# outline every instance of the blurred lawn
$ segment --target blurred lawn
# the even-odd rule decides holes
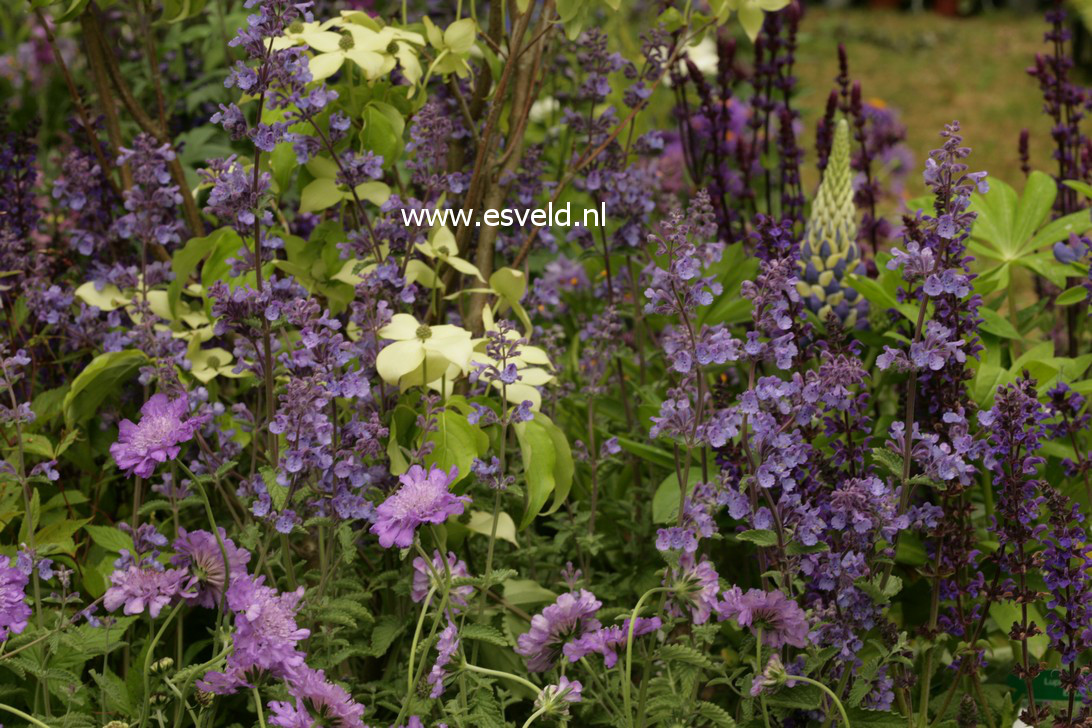
[[[1041,39],[1046,27],[1040,16],[1002,13],[966,18],[949,18],[930,13],[914,14],[882,11],[810,9],[801,26],[796,67],[800,103],[811,149],[815,126],[837,74],[837,43],[846,43],[852,79],[861,80],[864,99],[880,99],[898,110],[908,129],[908,143],[914,154],[915,172],[909,180],[908,191],[912,196],[922,192],[920,170],[928,151],[939,146],[938,131],[955,118],[961,122],[966,144],[972,147],[971,170],[983,170],[1021,189],[1023,182],[1016,146],[1021,128],[1030,128],[1032,166],[1047,170],[1052,163],[1049,119],[1041,113],[1041,101],[1036,81],[1025,73],[1036,53],[1045,49]],[[806,190],[813,190],[818,178],[810,158],[805,173]]]

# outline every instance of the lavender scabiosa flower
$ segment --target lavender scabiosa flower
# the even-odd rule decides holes
[[[264,577],[244,576],[233,581],[227,591],[227,605],[234,615],[233,652],[229,657],[224,671],[209,671],[197,684],[200,689],[221,695],[234,693],[241,688],[251,686],[254,674],[265,673],[277,678],[290,678],[304,667],[304,654],[297,649],[297,643],[310,636],[310,630],[297,626],[295,614],[304,591],[302,587],[293,592],[282,593],[264,584]]]
[[[350,694],[341,686],[328,680],[324,672],[303,666],[289,677],[289,691],[295,701],[270,701],[269,706],[271,713],[269,724],[286,728],[308,728],[319,725],[335,728],[365,728],[362,718],[365,707],[353,700]]]
[[[6,640],[10,635],[21,633],[26,627],[32,611],[26,600],[25,588],[29,580],[29,575],[6,559],[7,563],[0,566],[0,642]]]
[[[172,565],[184,569],[188,575],[184,587],[184,597],[188,604],[211,608],[217,607],[225,590],[233,580],[246,575],[246,566],[252,556],[249,552],[237,546],[227,535],[223,528],[218,529],[227,554],[229,573],[225,573],[224,558],[215,535],[208,531],[200,530],[188,532],[180,527],[179,533],[172,546],[176,553],[169,559]]]
[[[564,645],[562,654],[573,663],[591,654],[598,654],[603,657],[605,667],[609,669],[617,665],[619,649],[624,651],[628,637],[630,621],[627,617],[620,625],[612,625],[588,632]],[[662,627],[662,620],[658,617],[645,618],[639,616],[634,624],[633,636],[637,637],[655,632]]]
[[[430,588],[442,589],[446,575],[450,573],[451,578],[468,578],[470,574],[465,561],[458,559],[454,552],[449,552],[446,557],[447,565],[444,564],[444,557],[436,549],[430,564],[421,557],[416,557],[413,562],[414,575],[410,594],[413,602],[420,603],[426,598]],[[464,585],[451,588],[449,592],[449,602],[455,610],[466,608],[468,599],[474,591],[474,586]]]
[[[127,568],[114,571],[110,577],[112,585],[105,593],[103,605],[109,611],[114,611],[123,606],[125,615],[141,614],[146,610],[152,618],[158,617],[162,609],[182,594],[187,573],[181,569],[146,568],[131,564]]]
[[[456,466],[447,472],[433,464],[428,471],[417,464],[400,477],[400,487],[376,508],[377,519],[370,530],[379,537],[380,545],[387,549],[393,546],[407,548],[412,545],[417,527],[425,523],[439,524],[451,517],[462,513],[470,498],[466,496],[455,496],[449,489],[458,474]]]
[[[665,575],[663,584],[669,588],[671,597],[667,604],[668,613],[674,616],[682,616],[684,608],[689,610],[690,617],[694,624],[704,624],[718,608],[719,600],[719,577],[711,561],[703,556],[700,560],[691,554],[683,553]]]
[[[809,629],[807,618],[802,608],[779,591],[765,591],[753,588],[744,593],[737,585],[724,593],[723,600],[717,607],[718,616],[722,619],[734,619],[740,626],[762,635],[763,643],[774,649],[779,649],[785,645],[801,648],[807,646]]]
[[[430,697],[434,699],[441,697],[444,691],[444,681],[447,674],[445,669],[459,648],[459,633],[454,621],[448,615],[446,627],[440,632],[436,645],[437,657],[425,680],[431,685]]]
[[[563,675],[557,684],[544,687],[535,701],[535,707],[545,715],[569,716],[569,704],[581,702],[582,684],[578,681],[572,681]]]
[[[151,476],[157,465],[177,457],[181,450],[180,445],[191,440],[202,421],[200,417],[189,417],[189,404],[184,396],[172,400],[165,394],[160,393],[152,396],[141,408],[141,418],[138,425],[127,419],[121,421],[118,441],[110,446],[110,452],[117,464],[126,474],[146,478]]]
[[[582,589],[568,593],[561,594],[554,603],[532,618],[530,630],[518,638],[515,652],[526,659],[528,669],[532,672],[544,672],[554,667],[566,643],[580,639],[583,635],[600,629],[601,625],[595,616],[602,604],[591,592]]]

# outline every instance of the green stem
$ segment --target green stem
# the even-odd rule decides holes
[[[8,712],[18,717],[39,728],[51,728],[48,725],[25,713],[17,709],[2,703],[0,703],[0,710]]]
[[[414,668],[415,656],[419,642],[424,622],[433,596],[436,590],[436,586],[432,584],[424,600],[411,645],[407,675],[407,696],[406,701],[407,703],[411,700],[414,684]]]
[[[756,637],[756,657],[755,680],[760,680],[762,677],[763,666],[762,659],[762,646],[763,628],[758,625]],[[770,724],[766,700],[764,692],[760,696],[760,704],[764,722],[766,728],[770,728]]]
[[[140,728],[144,728],[147,722],[150,704],[150,669],[156,646],[165,633],[167,628],[184,605],[185,601],[180,602],[173,608],[160,628],[152,638],[147,650],[142,668],[142,680],[144,691],[144,705],[141,715]]]
[[[261,698],[258,690],[256,687],[251,689],[257,713],[260,728],[266,728],[266,724],[263,711]]]
[[[541,692],[541,688],[528,680],[522,677],[509,673],[485,668],[464,662],[461,668],[470,671],[489,676],[507,679],[519,683],[535,692],[536,695]]]
[[[632,655],[632,648],[635,624],[636,619],[646,599],[653,594],[669,591],[666,587],[657,587],[647,591],[640,598],[631,613],[627,634],[625,668],[625,675],[623,681],[623,700],[627,723],[632,726],[633,720],[631,695]]]
[[[523,723],[523,728],[529,728],[534,721],[541,716],[545,714],[546,708],[544,707],[537,710],[537,711],[530,715],[528,719]]]
[[[825,685],[813,679],[807,677],[794,675],[789,675],[788,680],[814,685],[824,692],[833,702],[839,713],[842,722],[845,728],[850,728],[850,723],[844,707],[837,695]]]

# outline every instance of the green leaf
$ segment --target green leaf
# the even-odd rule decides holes
[[[1055,220],[1042,227],[1027,245],[1023,252],[1042,249],[1051,246],[1055,243],[1067,239],[1070,233],[1080,235],[1092,227],[1092,219],[1085,209]]]
[[[112,527],[97,525],[85,525],[84,529],[90,536],[93,542],[108,551],[115,553],[125,550],[132,552],[134,548],[132,537],[119,529]]]
[[[557,597],[556,593],[541,586],[533,580],[527,579],[509,579],[503,583],[503,595],[506,601],[518,606],[553,602]]]
[[[657,488],[653,498],[652,513],[653,522],[659,524],[673,523],[677,520],[680,501],[680,490],[677,475],[673,472],[664,479]],[[687,494],[691,493],[694,487],[701,479],[701,468],[692,467],[688,473]]]
[[[366,654],[375,657],[380,657],[386,654],[395,638],[405,629],[405,621],[393,615],[383,615],[377,622],[372,630],[371,641]]]
[[[1017,252],[1035,233],[1048,217],[1057,195],[1057,186],[1053,178],[1042,172],[1035,169],[1028,177],[1016,210],[1014,225],[1011,235],[1018,247]]]
[[[38,548],[45,548],[49,553],[61,552],[71,555],[75,553],[76,547],[72,537],[78,531],[92,519],[66,519],[49,524],[42,528],[35,536],[35,543]]]
[[[470,474],[473,460],[484,453],[480,447],[482,442],[476,433],[481,431],[475,426],[470,424],[467,417],[450,408],[442,411],[436,418],[436,429],[425,436],[424,442],[435,442],[433,451],[423,459],[426,466],[436,465],[449,472],[452,466],[458,467],[458,472],[454,483],[458,483]]]
[[[30,536],[37,528],[41,513],[40,494],[38,489],[34,489],[31,498],[29,509],[29,513],[24,513],[23,519],[19,531],[19,543],[29,543],[31,540]]]
[[[1078,285],[1070,288],[1059,294],[1055,300],[1056,305],[1067,306],[1082,302],[1088,297],[1088,290],[1083,286]]]
[[[823,695],[819,688],[812,685],[798,684],[790,688],[783,688],[767,698],[767,703],[773,706],[791,708],[803,710],[813,710],[820,705]]]
[[[552,504],[546,512],[547,515],[556,512],[560,506],[567,498],[571,488],[574,472],[574,464],[569,443],[563,431],[559,428],[546,416],[540,413],[535,413],[535,420],[541,423],[551,438],[555,455],[555,463],[554,468],[555,486]]]
[[[1022,605],[1018,606],[1012,602],[995,602],[990,605],[989,614],[1006,638],[1014,625],[1022,620]],[[1042,658],[1046,651],[1049,639],[1046,634],[1041,634],[1028,638],[1028,650],[1037,658]],[[1047,625],[1035,603],[1026,604],[1028,622],[1037,624],[1042,631]]]
[[[772,547],[778,544],[777,534],[773,531],[768,529],[752,529],[741,532],[737,536],[740,540],[753,543],[760,547]]]
[[[671,454],[664,450],[633,440],[621,436],[617,436],[618,442],[622,449],[640,458],[657,466],[667,469],[672,469],[674,466],[674,460]]]
[[[906,718],[896,713],[869,710],[858,708],[847,708],[847,715],[850,724],[856,728],[904,728],[907,724]]]
[[[98,355],[76,377],[64,399],[63,408],[66,424],[70,428],[95,414],[105,399],[109,396],[142,365],[148,361],[147,356],[139,350],[124,350],[115,352],[109,352]]]
[[[460,632],[460,637],[464,639],[484,641],[501,647],[511,647],[510,642],[500,631],[491,626],[484,624],[479,624],[469,623],[464,625]]]
[[[983,318],[982,328],[983,330],[1003,338],[1019,340],[1023,337],[1018,330],[1006,319],[992,309],[983,305],[979,310],[979,315]]]
[[[385,165],[393,164],[399,157],[404,147],[403,137],[405,121],[402,115],[392,105],[372,100],[364,110],[364,126],[360,136],[364,147],[383,157]]]
[[[470,521],[465,526],[471,531],[488,537],[492,532],[494,519],[491,513],[480,511],[470,511]],[[511,517],[505,512],[501,511],[497,515],[496,538],[507,541],[517,546],[515,523]]]
[[[537,417],[533,420],[519,423],[513,426],[520,446],[528,497],[527,506],[520,523],[520,530],[525,529],[543,509],[547,500],[557,485],[555,474],[557,455],[552,435]]]
[[[302,190],[299,211],[300,213],[321,211],[343,200],[343,193],[333,178],[316,178]]]
[[[172,315],[177,315],[177,307],[182,291],[187,284],[192,273],[196,268],[199,262],[226,240],[233,240],[235,244],[234,251],[243,245],[241,239],[233,229],[225,227],[216,230],[204,237],[192,238],[180,249],[175,252],[172,257],[171,266],[174,277],[168,288],[168,305]]]

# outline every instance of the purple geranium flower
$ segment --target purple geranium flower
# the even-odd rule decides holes
[[[152,618],[157,618],[164,606],[171,603],[182,591],[186,572],[181,569],[168,569],[142,568],[136,565],[131,565],[126,568],[114,571],[110,577],[112,585],[104,595],[104,605],[107,610],[114,611],[124,604],[124,614],[129,615],[139,614],[147,610]]]
[[[553,667],[566,642],[579,639],[587,633],[599,630],[601,626],[595,615],[602,604],[591,592],[582,589],[560,595],[554,603],[532,618],[530,630],[519,637],[515,652],[527,659],[527,667],[532,672],[545,672]]]
[[[227,538],[223,528],[219,528],[228,558],[229,574],[225,574],[224,558],[216,538],[211,532],[203,530],[188,532],[180,527],[178,537],[172,546],[177,553],[170,558],[171,565],[186,569],[188,576],[184,596],[188,604],[212,608],[217,607],[226,585],[246,574],[246,566],[251,557],[249,552],[236,546],[232,540]]]
[[[152,396],[141,408],[141,419],[138,425],[127,419],[121,421],[118,441],[110,446],[110,452],[118,466],[128,474],[146,478],[151,476],[157,464],[177,457],[180,451],[179,445],[192,439],[202,419],[198,417],[187,417],[189,406],[184,396],[172,401],[163,393]]]
[[[10,634],[20,634],[26,627],[31,611],[26,602],[25,589],[29,579],[27,574],[9,563],[0,567],[0,642],[7,639]]]
[[[461,514],[471,498],[464,496],[456,496],[448,489],[458,474],[458,469],[454,465],[449,473],[433,464],[427,473],[421,466],[415,465],[400,477],[401,487],[376,508],[377,519],[370,530],[378,536],[380,544],[386,549],[394,545],[404,549],[412,545],[416,528],[423,523],[442,523],[452,516]]]
[[[777,650],[786,644],[801,648],[806,646],[809,629],[805,613],[799,606],[779,591],[766,592],[759,589],[751,589],[744,594],[737,585],[724,593],[724,601],[718,606],[718,612],[722,619],[734,619],[742,627],[747,627],[756,633],[761,628],[763,643]]]

